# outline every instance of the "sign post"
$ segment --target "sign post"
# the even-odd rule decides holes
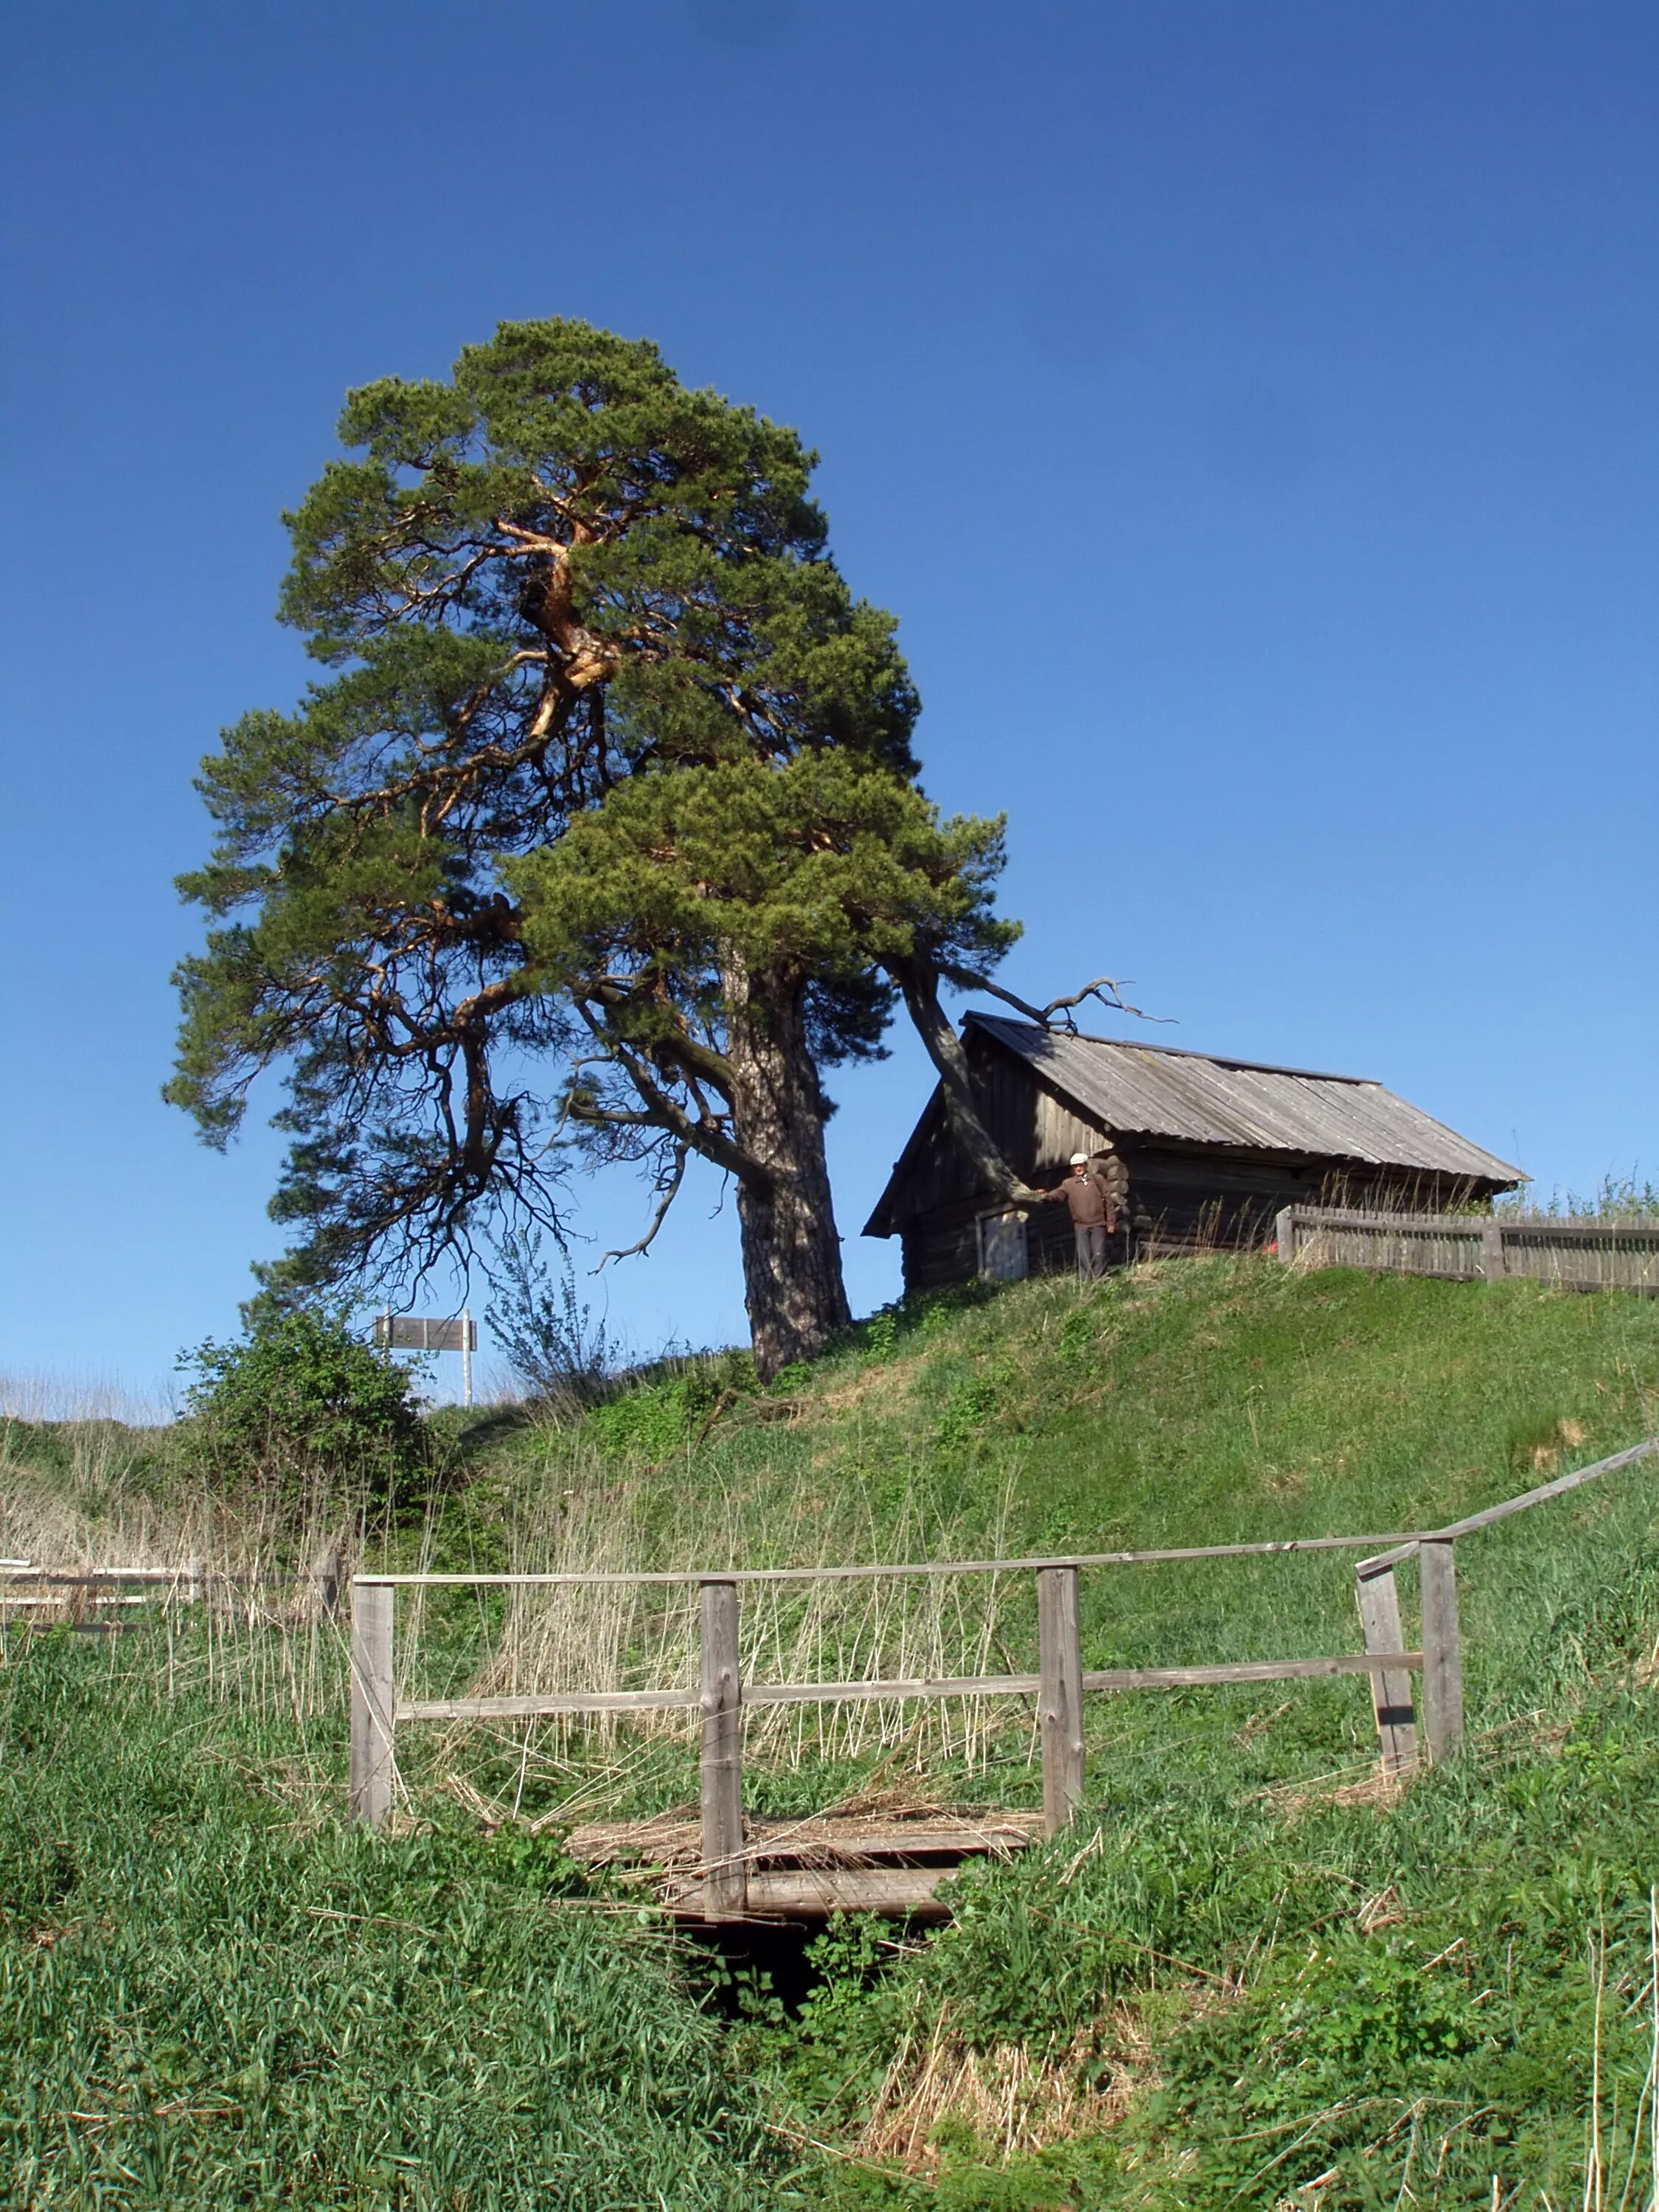
[[[470,1408],[472,1404],[472,1354],[477,1344],[477,1325],[465,1309],[459,1317],[442,1318],[384,1313],[375,1318],[374,1336],[376,1345],[384,1349],[407,1349],[426,1352],[459,1352],[462,1357],[464,1404]]]

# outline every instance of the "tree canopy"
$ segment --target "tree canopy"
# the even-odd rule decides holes
[[[205,950],[179,970],[185,1016],[171,1097],[222,1144],[263,1070],[285,1071],[290,1154],[271,1210],[299,1234],[277,1276],[298,1285],[407,1277],[516,1210],[558,1224],[559,1181],[574,1152],[644,1164],[666,1202],[691,1152],[736,1177],[751,1321],[763,1367],[814,1347],[846,1313],[823,1147],[823,1068],[877,1052],[899,992],[927,1034],[940,975],[982,975],[1017,933],[991,912],[1001,824],[940,817],[920,789],[911,739],[919,704],[887,613],[853,597],[828,551],[826,522],[808,489],[814,459],[793,432],[676,378],[651,344],[559,320],[511,325],[461,355],[449,382],[380,381],[349,396],[334,459],[288,522],[295,552],[280,608],[325,671],[295,712],[253,711],[226,732],[199,780],[217,835],[208,864],[180,884],[211,919]]]

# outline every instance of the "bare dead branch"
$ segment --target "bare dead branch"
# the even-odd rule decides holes
[[[607,1262],[646,1253],[655,1238],[678,1191],[684,1176],[688,1149],[685,1142],[677,1139],[672,1146],[673,1163],[665,1181],[659,1185],[659,1200],[647,1230],[643,1237],[631,1246],[605,1252],[592,1273],[598,1275]]]
[[[1097,976],[1075,993],[1057,997],[1039,1008],[981,974],[951,963],[941,963],[940,971],[945,979],[961,990],[981,990],[1002,1000],[1045,1029],[1054,1028],[1055,1015],[1065,1015],[1061,1025],[1068,1034],[1078,1035],[1077,1025],[1069,1011],[1092,999],[1109,1010],[1161,1024],[1171,1024],[1175,1018],[1154,1016],[1124,998],[1121,982],[1108,975]]]

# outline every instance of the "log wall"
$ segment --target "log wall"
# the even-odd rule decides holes
[[[1309,1207],[1337,1199],[1366,1206],[1413,1207],[1427,1212],[1455,1203],[1462,1193],[1447,1180],[1379,1170],[1368,1174],[1333,1160],[1288,1163],[1282,1156],[1227,1153],[1218,1148],[1118,1144],[1128,1177],[1129,1222],[1110,1255],[1111,1262],[1262,1247],[1273,1239],[1278,1216],[1286,1206]],[[911,1219],[902,1233],[906,1294],[932,1291],[972,1280],[980,1268],[979,1218],[988,1206],[984,1194],[956,1194]],[[1074,1266],[1074,1243],[1069,1213],[1062,1201],[1026,1208],[1027,1273],[1064,1273]],[[1022,1170],[1040,1185],[1060,1180],[1073,1150],[1099,1150],[1105,1139],[1068,1115],[1044,1122],[1042,1133],[1064,1152]]]

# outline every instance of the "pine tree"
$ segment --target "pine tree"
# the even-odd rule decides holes
[[[389,1280],[523,1213],[554,1222],[572,1154],[642,1164],[659,1191],[648,1245],[694,1152],[735,1178],[753,1346],[763,1373],[815,1351],[848,1316],[824,1153],[825,1069],[875,1053],[901,993],[941,1068],[953,1115],[1005,1188],[1018,1188],[978,1124],[937,999],[939,979],[981,981],[1018,931],[992,915],[1001,823],[940,817],[920,790],[911,739],[919,703],[886,613],[852,597],[831,556],[796,434],[675,377],[653,347],[565,320],[513,325],[461,356],[448,383],[385,380],[349,395],[335,459],[289,521],[295,555],[280,607],[327,673],[293,714],[250,713],[204,763],[200,785],[218,833],[210,863],[180,884],[212,917],[205,951],[179,969],[185,1019],[170,1098],[191,1111],[210,1142],[228,1141],[261,1071],[284,1069],[290,1151],[271,1211],[301,1233],[270,1279],[287,1286]]]

